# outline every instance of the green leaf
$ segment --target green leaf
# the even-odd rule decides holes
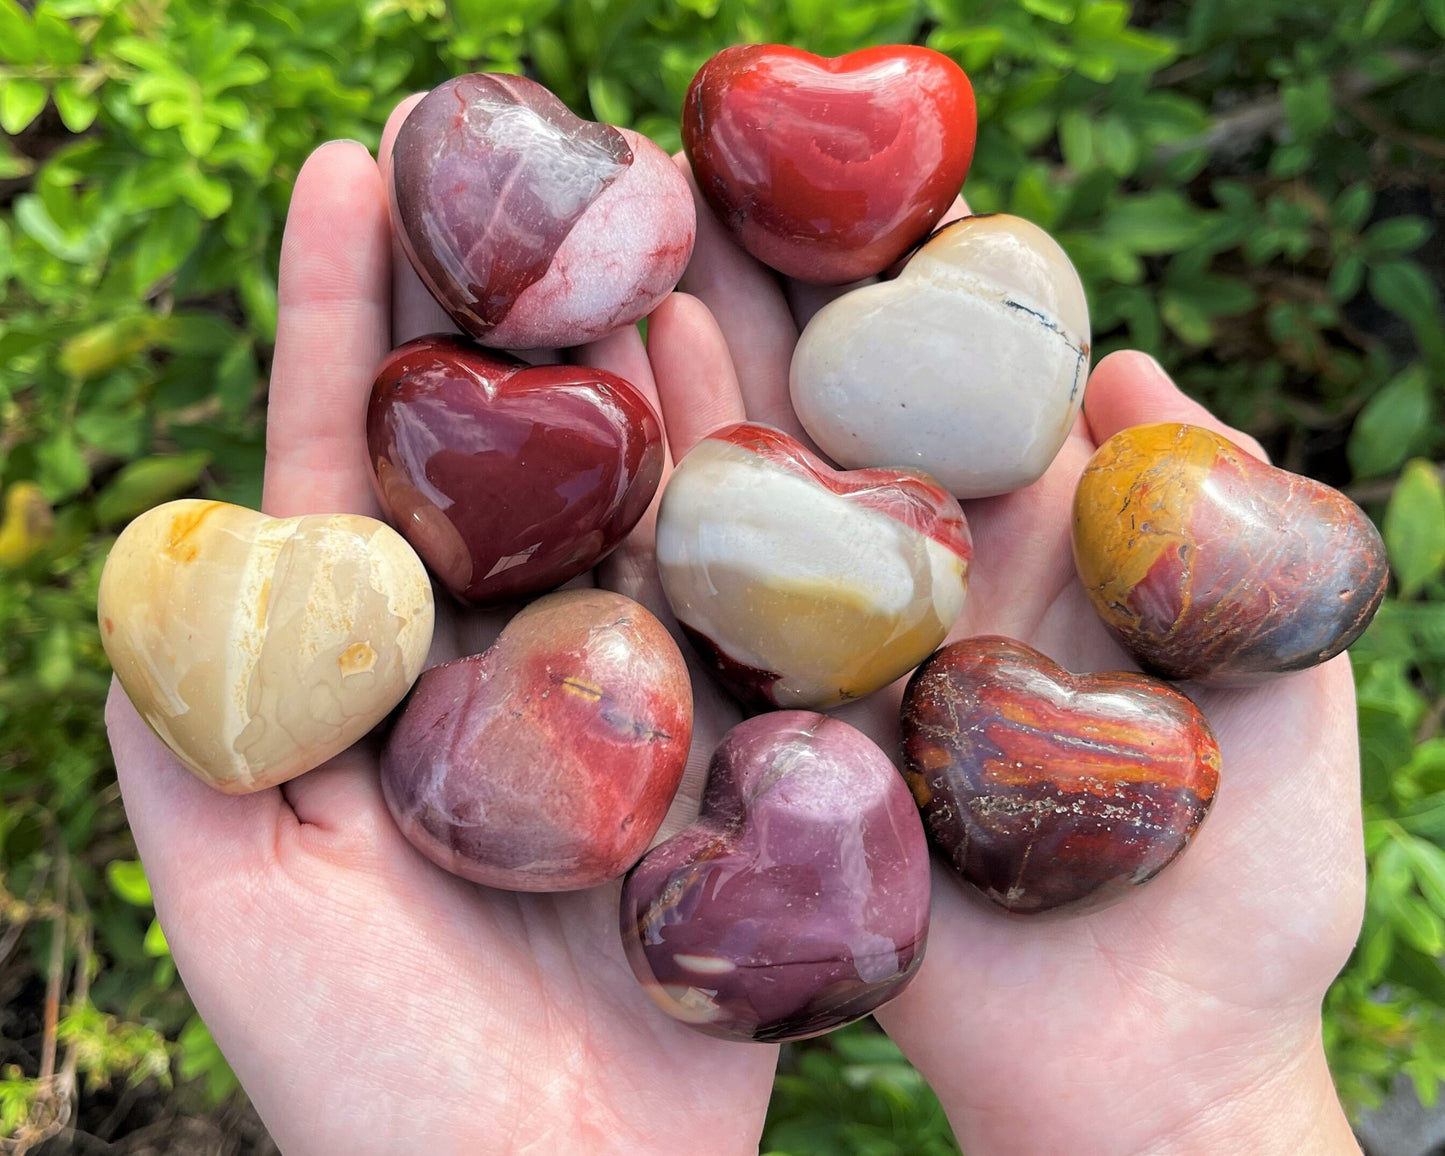
[[[1424,839],[1410,837],[1402,841],[1413,867],[1416,882],[1425,897],[1437,914],[1445,916],[1445,851]]]
[[[1133,252],[1148,255],[1167,254],[1187,249],[1201,242],[1212,227],[1214,215],[1200,209],[1172,190],[1160,190],[1125,199],[1116,206],[1106,224],[1107,231]]]
[[[41,55],[52,64],[64,67],[73,67],[81,62],[86,52],[73,25],[42,8],[34,16],[35,29]]]
[[[192,489],[210,460],[210,454],[203,451],[192,451],[176,455],[145,458],[128,464],[110,481],[97,497],[93,508],[96,521],[103,526],[116,525]]]
[[[0,61],[11,64],[34,64],[40,57],[39,41],[33,21],[28,12],[14,0],[0,0]]]
[[[40,469],[36,479],[53,505],[75,495],[87,485],[90,479],[90,469],[78,447],[73,432],[68,429],[62,429],[40,444],[34,452]]]
[[[1418,333],[1438,325],[1438,297],[1429,277],[1416,262],[1396,259],[1376,266],[1371,271],[1369,284],[1371,292],[1381,304],[1406,319]]]
[[[1332,216],[1335,223],[1346,229],[1357,230],[1363,227],[1369,217],[1374,205],[1374,192],[1368,183],[1360,182],[1348,187],[1340,193],[1332,208]]]
[[[1445,488],[1438,471],[1429,461],[1415,460],[1407,464],[1391,497],[1384,516],[1383,531],[1391,562],[1402,598],[1409,598],[1427,582],[1438,576],[1445,565]]]
[[[1425,901],[1414,895],[1407,894],[1397,900],[1393,913],[1393,922],[1404,939],[1424,955],[1434,958],[1445,952],[1445,923]]]
[[[1300,82],[1283,85],[1281,89],[1281,101],[1288,122],[1295,133],[1302,137],[1310,138],[1321,132],[1329,125],[1333,112],[1333,102],[1329,77],[1323,73],[1318,73]]]
[[[596,120],[612,125],[629,126],[632,120],[632,106],[626,89],[618,80],[597,71],[588,81],[588,97]]]
[[[1357,478],[1379,477],[1391,474],[1402,465],[1422,431],[1429,430],[1432,411],[1432,391],[1425,367],[1417,364],[1404,371],[1377,393],[1363,408],[1352,429],[1346,455]]]
[[[97,97],[82,90],[75,80],[68,78],[58,82],[52,93],[58,111],[65,126],[74,134],[84,133],[93,124],[100,110],[100,103]]]
[[[152,919],[143,941],[143,950],[147,956],[154,958],[162,958],[170,954],[169,946],[158,919]]]
[[[1445,0],[1424,0],[1424,9],[1429,23],[1436,33],[1445,39]]]
[[[1094,133],[1090,117],[1079,109],[1068,109],[1059,117],[1058,130],[1061,148],[1065,162],[1075,173],[1084,174],[1093,167],[1094,155]]]
[[[1020,0],[1020,6],[1026,11],[1059,24],[1070,24],[1075,19],[1075,4],[1067,0]]]
[[[48,97],[48,91],[44,85],[37,81],[21,77],[0,81],[0,128],[10,135],[17,135],[29,126],[44,108]]]
[[[106,866],[106,877],[111,890],[126,903],[136,906],[148,907],[153,905],[152,893],[142,865],[139,860],[113,860]]]
[[[160,280],[174,272],[195,249],[200,239],[202,226],[197,213],[188,205],[178,204],[155,213],[142,232],[135,253],[135,283],[144,295]]]
[[[1363,242],[1369,253],[1376,256],[1403,256],[1419,248],[1429,237],[1434,229],[1429,221],[1417,216],[1402,215],[1380,221],[1370,227],[1363,235]]]

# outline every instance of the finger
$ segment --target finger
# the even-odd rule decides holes
[[[1098,364],[1089,380],[1084,401],[1084,412],[1094,443],[1099,445],[1119,431],[1133,426],[1162,422],[1179,422],[1200,426],[1218,433],[1261,460],[1268,461],[1268,455],[1254,438],[1219,421],[1202,405],[1183,394],[1160,364],[1147,354],[1133,351],[1121,351],[1110,355]]]
[[[715,317],[698,298],[675,292],[660,304],[649,319],[648,350],[660,401],[660,407],[674,460],[679,460],[713,429],[744,420],[748,416],[728,343]]]
[[[768,424],[801,438],[806,437],[792,409],[789,391],[789,370],[798,335],[786,297],[775,276],[734,243],[702,197],[685,160],[680,155],[675,159],[692,189],[697,212],[697,234],[692,259],[678,287],[702,301],[715,318],[731,354],[748,419]]]
[[[333,141],[314,152],[299,174],[288,214],[280,264],[278,330],[268,409],[267,448],[263,509],[276,516],[333,512],[376,513],[364,436],[365,411],[375,369],[388,348],[390,243],[385,196],[375,164],[362,145]]]
[[[392,303],[391,336],[393,348],[418,337],[433,333],[455,333],[459,331],[449,315],[437,302],[416,273],[403,251],[399,239],[392,235],[392,274],[391,295]],[[393,111],[384,129],[378,154],[378,163],[389,204],[392,152],[396,137],[407,116],[426,94],[417,93],[401,101]]]

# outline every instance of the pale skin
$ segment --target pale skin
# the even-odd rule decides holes
[[[167,753],[116,688],[106,712],[127,811],[177,964],[195,1002],[284,1153],[299,1154],[646,1153],[730,1156],[757,1151],[778,1050],[711,1040],[665,1018],[642,993],[624,961],[617,929],[618,884],[564,895],[515,895],[474,887],[435,868],[399,835],[380,795],[375,748],[364,743],[297,781],[247,797],[225,797],[200,784]],[[1319,1002],[1358,934],[1364,891],[1353,687],[1346,658],[1256,690],[1196,694],[1219,736],[1225,764],[1218,803],[1188,855],[1122,903],[1088,915],[1033,920],[1002,915],[936,868],[931,939],[915,983],[877,1018],[936,1090],[968,1156],[1357,1153],[1323,1061]],[[286,229],[280,284],[281,315],[271,390],[264,509],[275,516],[346,511],[376,516],[362,432],[373,369],[394,344],[450,325],[394,250],[384,193],[385,158],[407,101],[388,125],[381,168],[361,146],[337,141],[318,150],[299,176]],[[1075,671],[1127,667],[1085,600],[1069,559],[1068,515],[1074,483],[1097,442],[1130,425],[1159,420],[1197,421],[1259,449],[1184,397],[1148,357],[1118,353],[1094,370],[1083,416],[1047,476],[1019,494],[965,504],[977,547],[968,604],[954,637],[997,632],[1031,643]],[[747,417],[800,433],[787,399],[787,366],[799,324],[824,295],[778,283],[728,241],[702,210],[696,254],[682,287],[650,318],[648,348],[631,328],[568,355],[627,377],[660,407],[674,458],[718,425]],[[695,670],[697,724],[687,776],[662,835],[694,815],[709,752],[740,713]],[[652,565],[650,516],[594,577],[667,617]],[[440,608],[433,661],[482,649],[500,628],[497,617]],[[838,713],[894,751],[899,685]]]

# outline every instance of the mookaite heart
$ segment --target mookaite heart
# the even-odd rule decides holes
[[[751,255],[789,276],[816,283],[844,283],[884,271],[931,230],[959,193],[972,159],[976,127],[975,102],[967,76],[951,59],[929,49],[911,46],[875,47],[828,60],[779,44],[729,47],[710,59],[696,75],[684,101],[682,139],[702,194],[722,222]]]
[[[394,230],[418,275],[461,328],[486,345],[503,348],[556,348],[579,345],[646,316],[677,283],[691,255],[696,223],[690,189],[666,153],[638,133],[578,119],[551,91],[521,76],[472,73],[443,83],[416,105],[399,130],[392,155],[391,204]]]
[[[842,721],[807,712],[775,712],[746,721],[728,732],[712,759],[700,816],[690,827],[648,852],[625,880],[621,908],[622,935],[629,962],[648,994],[666,1013],[709,1035],[738,1040],[781,1041],[828,1031],[867,1014],[902,992],[922,961],[929,919],[930,878],[926,839],[903,782],[884,753],[868,738]]]
[[[660,481],[664,455],[661,423],[646,399],[625,380],[601,370],[578,366],[532,366],[449,337],[428,337],[407,344],[390,355],[379,370],[368,410],[367,437],[379,495],[388,515],[441,582],[458,599],[476,605],[554,588],[589,568],[619,544],[645,512]]]
[[[1100,905],[1151,879],[1186,848],[1213,803],[1220,766],[1219,750],[1206,720],[1191,701],[1161,681],[1135,673],[1072,675],[1032,648],[1004,637],[977,637],[950,644],[923,664],[908,683],[901,714],[906,775],[933,845],[960,876],[999,906],[1025,914],[1071,905]]]
[[[423,674],[389,737],[381,758],[382,790],[399,827],[415,846],[440,866],[477,883],[519,891],[554,891],[589,887],[617,878],[643,854],[673,799],[689,753],[693,701],[686,665],[667,629],[641,605],[609,590],[565,590],[537,600],[515,615],[489,650],[432,668]]]
[[[319,515],[279,519],[218,502],[183,500],[157,507],[131,522],[112,548],[99,582],[98,615],[104,649],[127,695],[151,728],[198,777],[226,793],[248,793],[294,778],[346,749],[370,731],[403,698],[420,673],[431,643],[434,609],[430,583],[417,555],[394,531],[379,521],[355,515]]]
[[[1103,622],[1142,667],[1162,676],[1216,685],[1242,685],[1320,664],[1344,650],[1365,630],[1381,603],[1388,580],[1388,557],[1379,533],[1359,506],[1329,486],[1268,465],[1211,431],[1191,425],[1167,423],[1127,428],[1101,445],[1080,479],[1073,507],[1073,545],[1078,574]]]
[[[973,545],[959,504],[925,476],[890,469],[836,473],[792,438],[769,427],[746,423],[715,431],[684,456],[665,487],[657,526],[657,558],[664,593],[679,622],[728,688],[745,704],[760,709],[832,706],[868,695],[909,671],[940,643],[962,610]]]
[[[1081,282],[1064,252],[1042,229],[1014,216],[968,217],[942,228],[911,257],[897,279],[856,289],[832,301],[812,318],[800,338],[791,364],[791,395],[799,419],[819,447],[843,467],[898,466],[928,472],[960,499],[1005,493],[1030,484],[1045,472],[1067,437],[1081,407],[1089,363],[1090,336],[1087,306]]]

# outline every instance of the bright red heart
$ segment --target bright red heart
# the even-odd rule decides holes
[[[969,170],[975,142],[976,110],[970,80],[950,58],[914,45],[876,47],[829,59],[777,44],[727,48],[707,62],[693,80],[685,101],[682,126],[684,145],[701,190],[719,218],[754,257],[785,274],[816,283],[844,283],[883,271],[928,233],[956,197]]]
[[[391,354],[380,368],[368,409],[367,438],[379,496],[391,519],[445,587],[463,603],[489,603],[552,588],[587,570],[619,544],[645,512],[659,483],[664,462],[661,423],[646,399],[624,379],[596,368],[550,365],[532,367],[450,337],[427,337],[409,343]]]

